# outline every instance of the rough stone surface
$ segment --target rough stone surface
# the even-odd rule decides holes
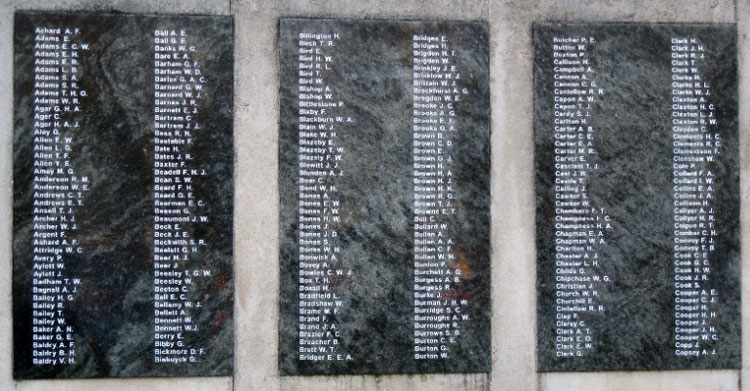
[[[19,10],[54,10],[77,11],[104,12],[158,13],[200,14],[213,15],[229,15],[231,11],[231,0],[204,1],[200,0],[157,0],[153,1],[145,0],[103,0],[45,0],[33,1],[15,0],[15,8]],[[14,0],[3,0],[10,3]]]
[[[740,377],[745,389],[750,389],[750,366],[747,358],[750,354],[750,300],[746,300],[750,295],[750,269],[750,228],[750,208],[747,201],[750,197],[750,167],[748,163],[750,156],[750,110],[746,110],[750,104],[750,0],[738,1],[737,12],[738,46],[739,90],[739,100],[740,108],[739,117],[740,139],[740,155],[741,159],[740,170],[741,197],[742,201],[741,207],[742,244],[742,279],[744,283],[742,289],[743,302],[742,317],[743,336],[742,341],[742,353],[745,358]]]
[[[694,390],[731,391],[745,390],[745,387],[740,388],[739,372],[735,370],[701,370],[703,371],[631,372],[578,372],[556,373],[552,375],[541,376],[539,389],[560,391],[591,390],[624,391],[631,390],[666,391]]]

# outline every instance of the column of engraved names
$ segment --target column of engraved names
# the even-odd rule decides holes
[[[300,361],[332,361],[353,360],[352,356],[341,350],[341,330],[336,321],[344,304],[332,288],[353,274],[342,257],[338,235],[341,214],[338,188],[344,173],[341,163],[345,152],[338,142],[338,133],[352,127],[354,120],[346,114],[346,106],[330,83],[329,76],[336,63],[336,44],[341,39],[338,33],[303,33],[298,34],[298,187],[299,311],[298,334],[298,357]]]
[[[447,36],[418,34],[413,36],[413,114],[412,118],[414,222],[414,360],[450,359],[451,345],[457,343],[461,330],[461,323],[469,321],[469,316],[464,310],[470,303],[470,297],[462,289],[462,269],[457,266],[452,224],[457,214],[455,199],[455,186],[461,186],[454,181],[452,148],[456,133],[463,131],[454,105],[470,92],[463,86],[460,70],[456,64],[454,51]]]
[[[76,214],[84,204],[84,198],[89,189],[87,176],[78,175],[71,163],[74,152],[72,148],[79,125],[78,120],[83,111],[82,102],[87,92],[80,88],[79,52],[87,50],[88,45],[77,40],[81,33],[79,28],[61,27],[36,27],[34,39],[34,63],[33,182],[32,303],[32,365],[66,365],[75,363],[76,347],[73,328],[68,324],[65,312],[66,305],[75,300],[79,279],[66,273],[66,263],[85,251],[74,236],[77,229]]]
[[[716,247],[717,228],[715,224],[714,200],[715,172],[712,161],[720,154],[721,137],[717,131],[717,123],[713,105],[710,101],[711,85],[703,79],[698,67],[704,61],[706,53],[705,46],[694,37],[679,37],[671,38],[672,115],[674,227],[675,355],[699,357],[716,354],[715,344],[719,337],[713,321],[716,316],[715,307],[720,293],[711,287],[711,256]]]
[[[555,179],[555,355],[559,358],[584,356],[588,352],[596,349],[595,331],[589,325],[590,316],[604,313],[605,309],[599,296],[600,287],[611,279],[601,271],[601,251],[606,242],[605,232],[611,228],[610,218],[605,209],[591,205],[587,185],[589,176],[600,167],[596,162],[596,149],[594,143],[595,128],[591,122],[594,104],[604,92],[594,79],[595,73],[589,54],[596,42],[594,37],[581,37],[561,36],[553,38],[552,50],[554,77],[554,144]]]
[[[201,279],[210,278],[211,270],[192,261],[200,258],[201,251],[206,245],[205,239],[195,236],[192,225],[209,223],[208,215],[201,214],[204,203],[194,192],[193,186],[196,179],[200,181],[206,174],[194,161],[191,146],[197,134],[206,131],[196,119],[206,81],[186,30],[158,29],[154,31],[154,126],[153,130],[154,160],[154,203],[153,250],[154,296],[154,363],[177,363],[194,362],[207,353],[203,347],[190,343],[189,339],[201,332],[193,319],[199,315],[202,297],[194,293]]]

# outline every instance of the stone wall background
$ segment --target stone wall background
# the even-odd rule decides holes
[[[0,331],[0,389],[5,390],[235,390],[447,390],[652,390],[661,391],[750,390],[750,230],[743,228],[743,350],[745,361],[742,370],[556,373],[536,373],[536,326],[533,153],[532,58],[531,23],[535,21],[623,21],[737,23],[739,52],[742,226],[750,224],[750,50],[750,0],[394,0],[182,0],[0,0],[0,190]],[[235,377],[201,378],[60,380],[15,382],[12,378],[11,257],[12,214],[12,47],[13,11],[18,9],[150,13],[193,13],[235,16],[235,290]],[[492,201],[493,371],[487,374],[281,377],[277,369],[279,268],[278,214],[278,56],[277,37],[278,19],[283,16],[469,20],[486,20],[490,26],[492,133]]]

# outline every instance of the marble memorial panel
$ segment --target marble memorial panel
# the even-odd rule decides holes
[[[15,379],[111,377],[231,375],[233,365],[233,255],[232,224],[233,194],[233,21],[228,17],[32,12],[16,12],[14,32],[14,172],[13,259],[14,375]]]
[[[280,368],[282,374],[420,373],[435,372],[481,372],[490,370],[489,180],[490,162],[488,31],[486,23],[364,20],[281,19],[280,26],[280,105],[281,277]]]
[[[583,24],[543,23],[534,25],[534,60],[537,224],[538,366],[543,371],[740,368],[740,296],[739,179],[736,30],[734,25],[682,24]]]

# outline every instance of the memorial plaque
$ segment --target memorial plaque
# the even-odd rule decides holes
[[[280,104],[281,278],[280,369],[282,374],[481,372],[490,370],[490,314],[489,199],[490,165],[488,31],[486,23],[356,20],[281,19],[280,26]]]
[[[14,375],[16,379],[102,377],[231,375],[233,362],[233,264],[232,260],[233,158],[232,108],[233,94],[233,23],[230,17],[171,16],[111,14],[20,12],[15,14],[14,55],[14,212],[13,223]]]
[[[544,24],[534,25],[534,58],[538,280],[538,366],[543,371],[739,368],[741,364],[740,319],[739,160],[736,36],[735,25],[661,24]]]

